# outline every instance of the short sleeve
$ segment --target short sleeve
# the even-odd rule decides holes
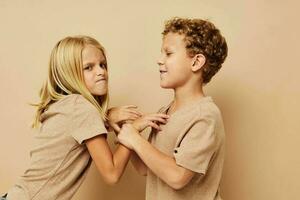
[[[75,102],[74,109],[72,115],[72,121],[71,134],[74,139],[80,144],[81,144],[86,140],[102,134],[107,134],[107,130],[101,116],[96,107],[87,100],[82,96],[78,95]]]
[[[211,117],[204,117],[195,121],[184,135],[179,137],[177,146],[174,150],[173,154],[175,158],[177,164],[185,168],[198,173],[205,174],[208,168],[210,162],[217,148],[217,140],[215,132],[216,120]]]

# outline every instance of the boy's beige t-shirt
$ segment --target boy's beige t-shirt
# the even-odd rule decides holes
[[[171,114],[167,124],[161,126],[162,130],[159,132],[152,132],[149,139],[156,148],[167,155],[173,157],[178,165],[197,173],[185,187],[179,190],[173,189],[158,177],[150,170],[148,170],[146,192],[146,200],[221,200],[219,190],[219,186],[222,172],[224,157],[225,146],[224,142],[225,138],[223,123],[220,111],[213,101],[211,97],[204,97],[196,103],[190,105]],[[162,113],[166,113],[170,105],[162,109]]]
[[[84,141],[101,134],[108,134],[100,114],[96,108],[87,100],[81,95],[74,94],[67,96],[51,105],[47,111],[45,111],[41,117],[42,124],[38,132],[34,138],[34,146],[30,153],[30,166],[20,178],[17,183],[8,193],[8,200],[70,200],[81,184],[85,177],[90,166],[92,160]]]

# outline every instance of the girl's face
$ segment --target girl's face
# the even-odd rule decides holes
[[[97,48],[91,45],[87,45],[83,50],[82,53],[83,69],[83,73],[84,79],[86,86],[91,94],[97,96],[105,95],[107,93],[108,87],[108,82],[107,65],[106,60],[102,52]]]
[[[192,58],[188,56],[186,49],[184,40],[184,36],[176,33],[169,33],[164,36],[162,46],[161,55],[158,61],[159,68],[160,72],[160,84],[162,88],[170,88],[175,89],[184,86],[189,80],[192,74],[191,66],[192,62]]]

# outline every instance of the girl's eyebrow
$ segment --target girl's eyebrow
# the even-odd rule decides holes
[[[83,63],[83,66],[90,65],[95,65],[95,62],[90,61],[90,62]],[[102,59],[104,60],[100,60],[99,63],[102,64],[106,64],[107,63],[106,59]]]
[[[84,66],[89,65],[93,65],[95,63],[91,62],[88,62],[83,64]]]

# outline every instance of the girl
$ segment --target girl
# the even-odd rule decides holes
[[[95,39],[85,36],[77,37],[67,37],[58,42],[51,53],[47,80],[40,92],[40,102],[37,106],[36,115],[33,126],[39,130],[34,139],[34,145],[30,153],[30,166],[15,184],[3,198],[10,200],[64,200],[71,199],[81,184],[85,177],[93,159],[99,172],[107,184],[113,184],[117,182],[123,173],[130,156],[130,150],[122,145],[119,145],[114,153],[112,153],[106,140],[107,133],[106,122],[118,130],[120,124],[127,120],[134,120],[141,116],[133,105],[110,110],[107,116],[108,96],[108,79],[107,64],[104,49]],[[142,130],[148,126],[157,127],[154,121],[165,122],[165,115],[160,114],[140,118],[132,123],[137,130]]]

